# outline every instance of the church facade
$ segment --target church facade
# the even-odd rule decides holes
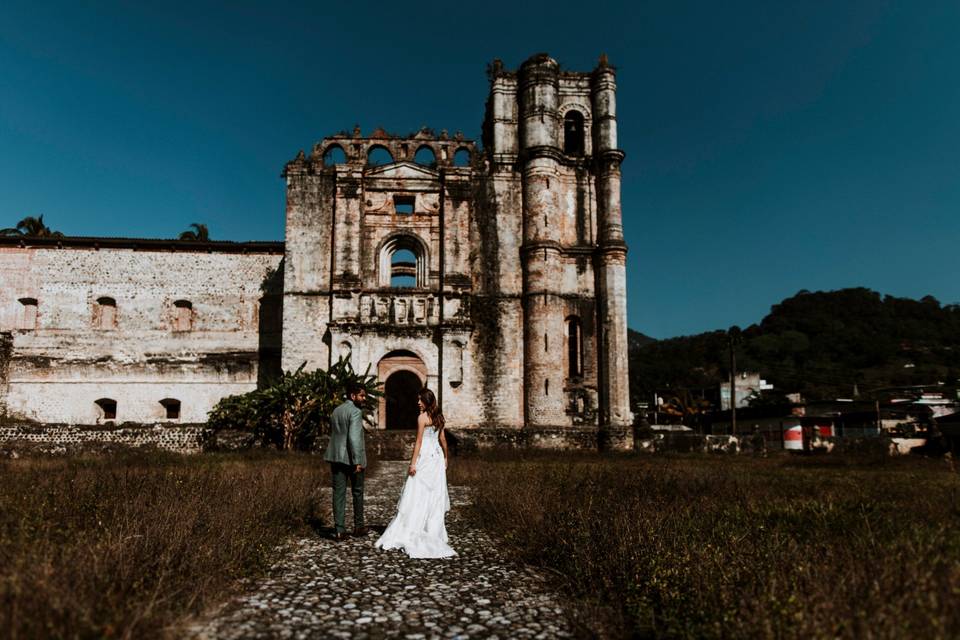
[[[3,239],[0,248],[3,295],[0,328],[6,340],[0,395],[8,413],[46,422],[201,421],[219,397],[253,389],[281,369],[323,368],[348,355],[355,369],[376,372],[386,392],[375,421],[381,429],[410,429],[415,425],[415,391],[423,384],[436,391],[452,429],[594,433],[626,431],[632,423],[628,393],[625,258],[620,201],[620,165],[624,156],[617,144],[615,70],[603,61],[590,73],[567,72],[543,53],[508,72],[498,61],[492,65],[481,146],[461,136],[423,130],[405,138],[377,130],[364,137],[359,129],[325,138],[286,164],[286,230],[284,243],[191,243],[155,240],[91,239]]]

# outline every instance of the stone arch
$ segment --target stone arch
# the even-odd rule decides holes
[[[394,163],[394,155],[384,144],[377,143],[370,146],[367,151],[367,160],[366,165],[374,167]]]
[[[183,299],[179,299],[173,302],[174,308],[174,331],[183,332],[192,330],[193,322],[193,305],[189,300]]]
[[[431,168],[437,167],[437,155],[432,147],[427,144],[421,144],[417,149],[414,155],[414,162],[419,165]]]
[[[322,158],[324,166],[332,166],[347,163],[347,154],[343,147],[337,143],[331,143],[323,151]]]
[[[455,151],[453,158],[453,165],[457,167],[470,167],[472,160],[472,155],[469,149],[465,147],[460,147]]]
[[[561,119],[565,118],[570,111],[578,111],[584,119],[587,124],[589,123],[591,117],[591,113],[590,109],[587,105],[575,102],[568,102],[558,108],[558,114]]]
[[[583,113],[575,109],[571,109],[564,115],[563,122],[563,150],[566,155],[581,156],[585,153],[585,118]]]
[[[420,237],[412,233],[403,231],[390,234],[380,242],[377,253],[379,257],[378,276],[378,282],[381,287],[390,287],[392,278],[394,274],[393,258],[395,253],[402,250],[410,251],[415,257],[415,263],[412,269],[412,273],[406,273],[406,267],[403,268],[404,273],[399,275],[413,275],[416,281],[414,287],[427,287],[428,259],[427,245]]]
[[[103,330],[111,330],[116,328],[117,324],[117,305],[116,301],[113,297],[105,296],[101,296],[96,299],[96,304],[94,308],[94,324],[95,328]]]
[[[416,392],[427,384],[427,369],[422,358],[412,351],[405,349],[396,349],[386,354],[378,363],[378,378],[384,383],[384,392],[379,403],[378,422],[381,429],[415,429],[418,410],[416,403]]]
[[[171,420],[179,420],[181,415],[181,400],[174,398],[165,398],[159,401],[159,403],[163,409],[165,418]]]
[[[117,414],[117,408],[118,402],[114,399],[105,397],[97,399],[94,403],[97,409],[97,422],[109,421],[116,420]]]

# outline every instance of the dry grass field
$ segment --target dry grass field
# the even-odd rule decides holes
[[[595,626],[613,636],[691,638],[956,638],[960,633],[960,480],[941,460],[833,457],[615,456],[545,454],[522,456],[489,455],[455,460],[450,469],[452,482],[470,484],[476,489],[475,521],[505,539],[519,560],[554,571],[571,595],[581,601]]]
[[[328,484],[328,468],[316,456],[262,453],[183,456],[154,452],[107,457],[0,460],[0,636],[14,639],[61,638],[159,638],[168,624],[221,600],[242,578],[264,573],[289,535],[317,524],[328,505],[317,505],[317,486]]]
[[[619,637],[880,638],[949,638],[960,632],[960,478],[939,460],[840,457],[610,456],[541,453],[460,457],[451,463],[450,482],[475,486],[476,504],[470,516],[502,538],[518,560],[548,569],[582,606],[588,627]],[[327,504],[318,504],[318,487],[328,484],[328,469],[314,456],[268,453],[180,456],[155,452],[104,457],[20,459],[0,462],[0,634],[12,638],[140,638],[161,636],[172,623],[223,600],[242,578],[264,574],[290,534],[308,531],[326,518]]]

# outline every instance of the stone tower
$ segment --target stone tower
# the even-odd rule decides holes
[[[527,60],[516,73],[492,64],[481,151],[461,136],[424,130],[408,136],[394,136],[379,129],[364,137],[359,129],[329,137],[286,165],[287,217],[284,269],[282,367],[327,367],[340,356],[350,354],[355,368],[372,367],[386,387],[378,421],[381,428],[411,428],[413,390],[422,383],[437,391],[453,433],[480,441],[495,439],[545,446],[590,445],[599,434],[617,438],[631,423],[627,370],[625,259],[620,203],[620,165],[624,153],[617,148],[614,69],[603,59],[592,73],[566,72],[543,53]]]
[[[543,427],[569,423],[572,406],[593,403],[599,410],[598,427],[625,428],[633,422],[629,406],[625,270],[626,246],[623,239],[620,199],[620,165],[625,155],[617,146],[615,70],[603,58],[592,73],[563,72],[552,58],[542,53],[527,60],[516,73],[505,72],[496,61],[491,69],[491,87],[484,141],[490,152],[495,182],[520,183],[522,227],[521,254],[523,281],[525,419],[528,426]]]

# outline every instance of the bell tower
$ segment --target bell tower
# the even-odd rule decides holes
[[[487,132],[494,162],[502,163],[512,150],[520,194],[523,337],[524,425],[533,429],[583,425],[620,430],[631,425],[633,417],[629,409],[625,271],[626,246],[623,237],[620,198],[620,165],[625,155],[617,146],[615,71],[602,56],[597,68],[589,73],[565,71],[548,54],[537,54],[525,61],[514,75],[503,71],[501,63],[494,64]]]

